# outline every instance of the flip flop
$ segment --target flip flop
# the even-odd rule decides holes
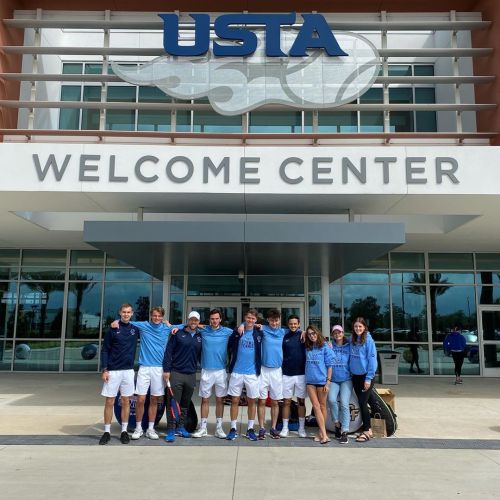
[[[369,435],[367,433],[363,432],[356,437],[355,441],[358,442],[363,443],[368,441],[371,439]]]
[[[319,436],[316,436],[313,438],[314,442],[321,442],[321,438],[320,440]]]
[[[328,438],[325,439],[320,441],[320,444],[326,444],[332,441]]]

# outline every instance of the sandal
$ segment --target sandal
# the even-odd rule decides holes
[[[369,441],[371,439],[369,435],[365,432],[363,432],[356,437],[355,441],[357,442],[361,442],[361,443]]]
[[[314,439],[313,437],[314,442],[321,442],[321,440],[319,436],[314,436]]]
[[[332,441],[328,438],[325,439],[320,441],[320,444],[326,444]]]

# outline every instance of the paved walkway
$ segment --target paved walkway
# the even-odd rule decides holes
[[[102,402],[99,376],[95,374],[2,374],[0,378],[0,489],[2,498],[9,499],[157,499],[163,496],[177,499],[258,499],[299,498],[330,499],[334,498],[407,499],[496,499],[500,490],[500,379],[465,379],[463,386],[454,386],[449,378],[400,378],[400,385],[391,387],[395,393],[399,428],[395,438],[373,440],[364,445],[351,442],[346,447],[333,442],[326,446],[315,445],[311,440],[292,439],[251,443],[243,439],[231,443],[211,438],[200,440],[178,440],[174,446],[144,440],[124,447],[116,440],[104,448],[96,444],[102,430]],[[114,423],[112,432],[118,435],[119,427]]]

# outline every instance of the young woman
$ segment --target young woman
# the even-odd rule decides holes
[[[365,442],[370,440],[373,436],[371,429],[370,414],[368,407],[368,401],[373,385],[373,381],[377,367],[377,356],[375,344],[368,330],[366,322],[363,318],[357,317],[353,323],[353,333],[351,339],[351,350],[349,368],[352,375],[352,379],[353,387],[358,399],[363,422],[362,431],[356,438],[356,442]]]
[[[335,425],[335,436],[339,439],[341,444],[347,444],[350,419],[349,404],[353,386],[349,369],[349,364],[351,348],[351,344],[345,339],[343,328],[339,325],[335,325],[332,329],[332,345],[333,359],[332,380],[328,396],[328,403]],[[337,399],[340,394],[340,417],[339,414],[339,404]]]
[[[462,334],[458,326],[455,326],[453,331],[446,336],[443,343],[443,347],[446,352],[451,352],[455,367],[455,384],[462,384],[461,371],[463,363],[465,357],[466,339]]]
[[[305,378],[308,395],[312,404],[319,429],[319,433],[314,439],[322,444],[327,444],[330,440],[327,434],[325,425],[326,415],[326,401],[331,381],[333,358],[331,349],[326,342],[320,331],[315,326],[308,326],[306,330],[305,344],[306,352]]]

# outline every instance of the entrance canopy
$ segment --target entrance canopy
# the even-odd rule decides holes
[[[84,241],[159,279],[163,279],[164,274],[246,274],[315,275],[328,274],[332,281],[360,267],[406,242],[404,224],[390,223],[278,222],[274,221],[260,222],[241,221],[237,222],[172,221],[120,222],[92,221],[84,224]]]

